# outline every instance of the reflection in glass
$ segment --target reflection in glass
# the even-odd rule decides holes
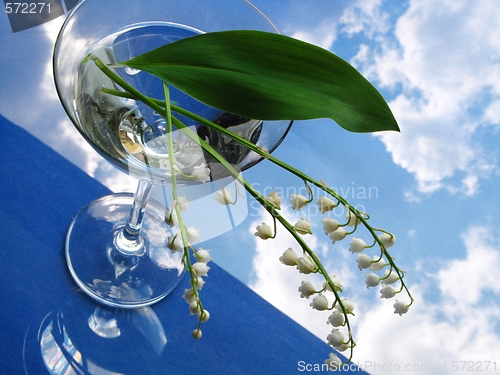
[[[38,351],[49,374],[54,375],[84,375],[158,374],[163,372],[160,359],[167,342],[165,331],[157,316],[150,307],[129,310],[100,306],[91,311],[80,308],[70,307],[47,314],[38,328],[36,334]],[[28,374],[40,375],[39,369],[33,370],[26,368]],[[34,353],[24,353],[25,357]],[[25,349],[31,349],[26,344]]]

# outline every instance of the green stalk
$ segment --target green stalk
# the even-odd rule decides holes
[[[174,150],[172,136],[173,132],[172,119],[170,104],[170,92],[167,83],[164,82],[164,93],[167,105],[165,107],[165,117],[167,124],[167,143],[172,185],[172,191],[174,202],[178,202],[178,192],[176,180]],[[204,315],[204,311],[203,308],[196,285],[197,276],[193,273],[192,263],[190,258],[188,240],[186,231],[186,227],[183,221],[179,204],[175,204],[174,208],[176,213],[180,230],[183,243],[188,245],[184,246],[184,266],[188,269],[190,276],[191,286],[200,310],[200,317]],[[201,327],[201,318],[198,324],[198,331]]]
[[[367,222],[367,217],[350,205],[348,201],[343,198],[321,181],[316,180],[276,158],[266,151],[222,127],[204,118],[171,103],[168,92],[168,88],[165,89],[167,99],[163,101],[147,97],[130,85],[100,61],[96,56],[89,56],[104,73],[128,93],[116,90],[105,89],[101,91],[118,96],[139,100],[158,113],[166,113],[168,130],[171,135],[173,125],[194,141],[199,143],[205,151],[226,168],[233,178],[242,184],[245,188],[274,218],[278,220],[295,239],[302,248],[314,261],[318,268],[317,272],[321,273],[329,285],[335,296],[336,300],[332,306],[332,309],[338,302],[345,317],[351,345],[351,353],[348,362],[352,359],[354,342],[347,312],[335,287],[327,272],[316,255],[296,231],[294,227],[278,213],[273,205],[247,182],[235,168],[230,164],[214,149],[189,128],[177,119],[171,116],[171,111],[175,111],[217,131],[300,178],[306,183],[310,183],[333,197],[360,220],[380,246],[382,254],[386,256],[392,268],[396,270],[401,281],[402,286],[406,291],[410,299],[410,306],[413,302],[413,298],[403,280],[404,274],[397,266],[376,233],[376,229]],[[169,146],[169,153],[174,150],[170,139]],[[175,186],[175,173],[171,173],[173,178],[173,186]],[[180,220],[180,211],[177,206],[176,213]],[[173,157],[171,157],[171,171],[173,172]],[[189,258],[185,248],[185,255],[189,263]],[[182,233],[183,239],[186,234]]]

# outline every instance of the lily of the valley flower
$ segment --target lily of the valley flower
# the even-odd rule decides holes
[[[352,301],[351,301],[347,298],[343,298],[345,299],[341,299],[342,304],[344,307],[346,311],[346,313],[352,313],[354,309],[354,305]],[[342,309],[340,303],[337,303],[336,305],[336,309],[340,312],[342,312]]]
[[[227,188],[223,187],[222,189],[217,191],[216,193],[216,197],[214,199],[218,202],[223,205],[226,205],[234,203],[232,200],[231,193]]]
[[[189,303],[189,308],[191,315],[195,315],[199,313],[200,309],[200,305],[198,301],[196,299]]]
[[[345,321],[345,319],[344,314],[338,311],[334,311],[329,317],[327,323],[328,324],[330,324],[335,327],[339,327],[343,325]]]
[[[311,282],[307,281],[302,281],[301,285],[298,289],[298,290],[301,294],[300,295],[301,298],[308,298],[316,293],[314,286]]]
[[[198,315],[198,320],[203,323],[209,320],[210,316],[209,310],[203,309],[203,311],[198,312],[197,317]]]
[[[336,328],[331,331],[331,333],[327,336],[328,344],[336,348],[343,344],[344,342],[344,336],[342,332],[338,329]]]
[[[294,252],[292,248],[288,248],[279,259],[281,263],[282,263],[288,266],[296,266],[297,264],[298,259],[298,255]]]
[[[336,354],[332,353],[330,353],[329,356],[329,358],[325,360],[324,364],[328,366],[329,369],[335,371],[339,369],[342,365],[342,361]]]
[[[374,255],[372,259],[372,263],[369,268],[369,269],[373,271],[379,271],[383,269],[387,264],[386,264],[384,259],[377,255]]]
[[[333,210],[335,207],[336,206],[334,201],[329,198],[325,196],[320,196],[317,203],[318,203],[321,213],[323,214],[326,212]]]
[[[378,285],[379,285],[380,280],[379,276],[374,273],[368,273],[364,276],[366,276],[366,278],[365,282],[367,286],[367,288],[374,287]]]
[[[172,252],[172,253],[184,251],[184,245],[181,234],[179,233],[173,237],[169,237],[167,241],[167,246]]]
[[[387,233],[384,233],[379,236],[379,238],[380,240],[386,249],[390,248],[391,247],[395,244],[396,240],[395,236]]]
[[[205,282],[202,277],[198,277],[200,276],[196,277],[196,281],[195,282],[196,288],[197,290],[201,290],[203,287],[205,283]]]
[[[348,210],[346,215],[347,225],[350,226],[356,226],[361,223],[361,220],[353,213],[349,210]]]
[[[200,248],[194,254],[197,261],[201,263],[205,263],[205,264],[212,260],[211,256],[210,255],[210,250],[207,250]]]
[[[194,244],[200,242],[200,236],[199,238],[200,233],[201,232],[193,227],[191,227],[186,229],[188,242],[191,244]]]
[[[305,196],[298,194],[296,194],[292,193],[290,202],[293,209],[297,210],[297,211],[302,209],[308,202],[308,200]]]
[[[193,264],[192,267],[196,276],[198,277],[207,276],[207,274],[210,269],[210,267],[205,263],[201,262],[197,262]]]
[[[180,211],[185,212],[187,212],[189,207],[190,203],[186,198],[185,196],[179,196],[177,200],[177,204],[179,205]]]
[[[323,229],[327,235],[328,235],[335,231],[339,228],[339,224],[338,221],[329,217],[326,217],[322,219],[323,227]]]
[[[330,275],[330,279],[332,282],[334,286],[334,287],[337,291],[341,291],[342,290],[342,286],[341,281],[335,276],[337,275]],[[325,281],[323,285],[324,289],[333,292],[331,287],[329,283]]]
[[[271,227],[265,223],[261,223],[263,224],[257,226],[256,229],[255,236],[257,236],[264,240],[271,238],[274,238],[273,232]]]
[[[335,242],[343,240],[346,236],[347,234],[346,230],[342,227],[339,227],[339,228],[331,233],[330,233],[329,237],[333,244],[335,244]]]
[[[392,284],[398,280],[399,280],[399,277],[397,273],[396,272],[392,272],[388,270],[386,270],[382,276],[381,281],[382,284],[388,285]]]
[[[311,257],[307,254],[305,254],[305,255],[297,260],[297,269],[298,269],[300,273],[307,274],[317,271],[318,268],[316,264]]]
[[[276,191],[272,191],[267,197],[267,200],[272,204],[278,209],[280,209],[281,204],[281,200],[280,197]]]
[[[176,209],[169,209],[165,214],[165,222],[171,227],[178,225],[178,221],[177,214],[175,210]]]
[[[195,181],[204,183],[210,181],[210,170],[205,164],[205,163],[200,164],[202,165],[196,166],[194,167],[192,173],[192,177]]]
[[[397,314],[401,315],[400,316],[407,313],[409,309],[409,305],[402,301],[397,300],[395,304],[393,306],[395,309],[394,313]]]
[[[397,290],[393,287],[389,285],[384,287],[380,290],[381,296],[380,298],[383,298],[388,299],[393,297],[397,294]]]
[[[184,293],[183,297],[186,301],[186,302],[190,304],[192,302],[196,300],[196,296],[193,289],[191,288],[187,289],[185,289],[185,293]]]
[[[329,303],[326,297],[322,294],[318,294],[312,301],[310,304],[311,307],[316,310],[321,311],[328,309],[329,305]]]
[[[297,232],[302,235],[309,234],[311,234],[311,227],[310,222],[303,218],[302,217],[300,221],[296,223],[294,227]]]
[[[192,337],[197,340],[201,339],[202,335],[202,333],[201,329],[194,329],[192,333]]]
[[[356,261],[357,261],[358,265],[358,267],[360,270],[369,268],[371,264],[372,260],[372,258],[366,254],[358,254]]]
[[[349,250],[353,253],[359,253],[363,251],[366,247],[366,242],[359,238],[352,238],[350,242],[350,246]]]

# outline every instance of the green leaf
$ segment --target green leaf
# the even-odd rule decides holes
[[[201,34],[171,43],[120,64],[148,72],[177,87],[186,93],[210,106],[250,118],[265,120],[299,120],[321,118],[330,118],[349,131],[358,132],[369,132],[385,130],[399,130],[397,123],[388,105],[376,88],[348,63],[325,49],[282,35],[257,31],[240,30]]]

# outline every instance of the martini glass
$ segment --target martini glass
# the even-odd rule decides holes
[[[150,305],[165,297],[179,282],[184,270],[181,253],[172,253],[167,247],[167,239],[172,230],[165,222],[165,206],[149,198],[153,185],[168,185],[171,179],[166,138],[165,120],[158,114],[140,102],[105,93],[101,89],[120,90],[118,86],[103,74],[93,61],[85,58],[92,53],[108,65],[124,61],[165,44],[201,33],[238,29],[247,29],[278,32],[266,16],[248,1],[244,0],[97,0],[83,0],[70,13],[61,29],[55,45],[53,62],[56,89],[65,111],[77,129],[99,154],[116,167],[140,180],[135,195],[126,193],[112,194],[91,202],[78,213],[71,224],[66,239],[66,258],[71,275],[84,292],[100,302],[115,307],[136,308]],[[272,152],[283,139],[291,125],[290,121],[268,122],[244,118],[212,108],[197,101],[173,87],[170,96],[174,103],[241,135],[255,144]],[[198,184],[188,177],[197,166],[208,165],[211,171],[210,180],[216,181],[228,176],[201,148],[198,143],[186,138],[181,132],[173,130],[175,165],[183,173],[176,177],[180,185]],[[239,170],[245,170],[260,161],[258,155],[218,133],[190,119],[174,114]],[[149,97],[163,98],[163,83],[148,73],[128,68],[114,68],[117,74]]]

